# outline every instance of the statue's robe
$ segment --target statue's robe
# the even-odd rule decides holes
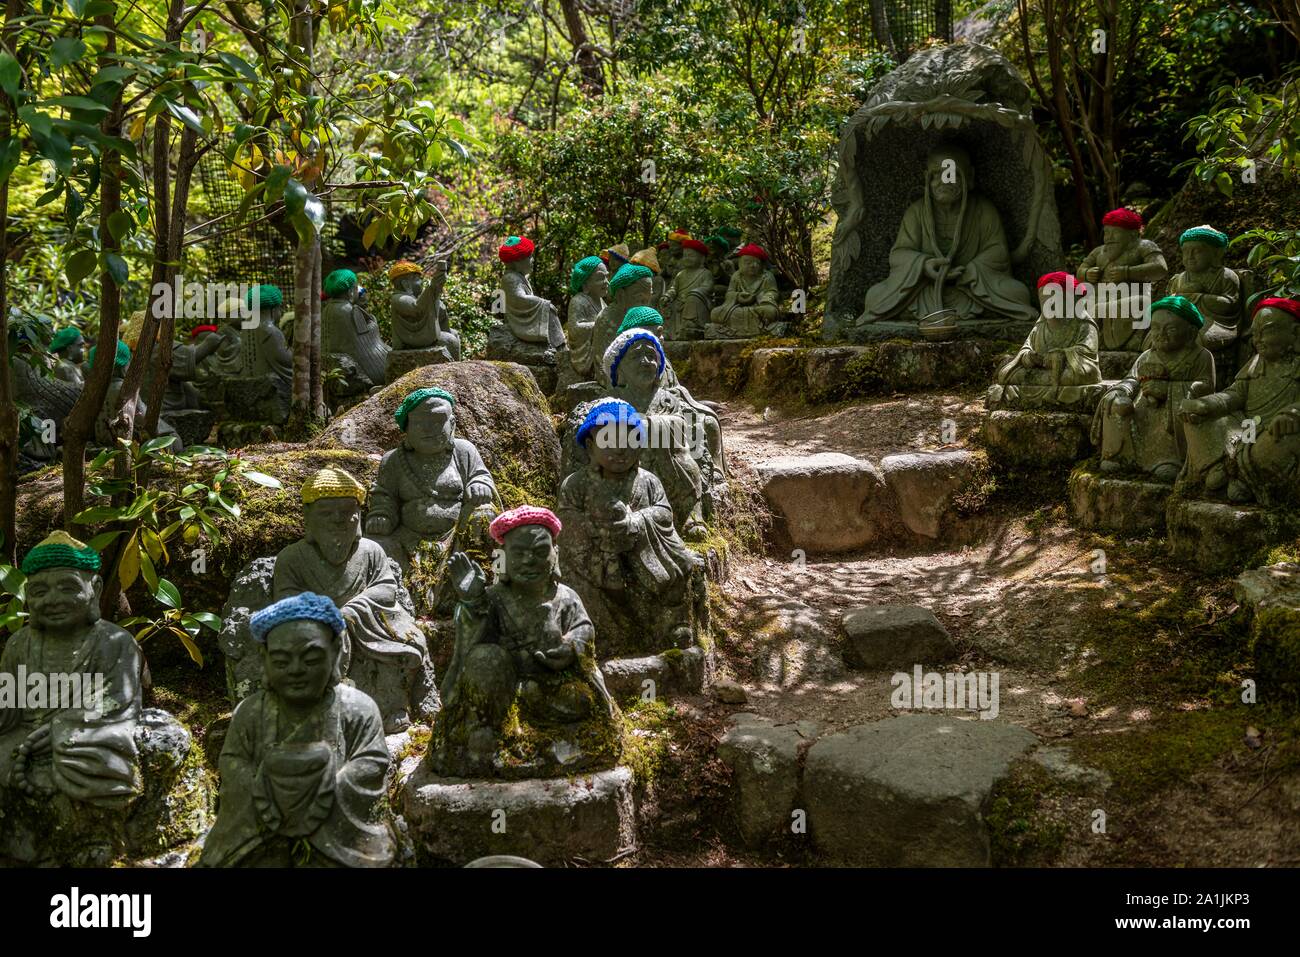
[[[579,382],[595,379],[594,365],[598,363],[600,357],[593,352],[593,332],[598,318],[605,307],[604,301],[590,296],[580,291],[572,296],[568,308],[565,330],[568,343],[570,361]]]
[[[658,652],[674,643],[674,631],[691,626],[691,579],[701,563],[676,532],[670,503],[660,480],[641,467],[614,479],[603,478],[591,464],[567,476],[561,487],[557,512],[562,522],[563,576],[579,595],[593,622],[605,655]],[[612,503],[623,503],[632,521],[632,533],[624,539],[609,527],[607,515]]]
[[[78,389],[84,389],[84,373],[82,365],[75,363],[59,357],[53,371],[54,378],[74,386]]]
[[[343,671],[378,704],[385,720],[402,711],[408,711],[413,722],[433,715],[439,704],[425,637],[410,614],[397,601],[398,581],[382,546],[363,537],[341,567],[329,564],[314,544],[303,539],[288,546],[277,555],[272,588],[274,601],[310,591],[333,599],[348,623],[342,658]]]
[[[196,343],[201,342],[209,336],[218,336],[221,341],[216,350],[199,363],[196,372],[195,383],[200,395],[209,398],[220,398],[222,381],[229,378],[237,378],[243,374],[242,344],[239,330],[234,326],[222,324],[216,332],[204,333]]]
[[[442,301],[440,288],[428,282],[417,296],[396,291],[390,298],[391,337],[393,350],[424,349],[441,347],[446,351],[448,360],[458,360],[461,355],[461,343],[459,334],[450,329],[448,313]]]
[[[403,569],[409,568],[410,559],[422,541],[442,539],[455,528],[472,483],[483,483],[495,489],[495,483],[475,446],[467,440],[455,437],[452,449],[442,455],[426,459],[410,450],[404,443],[386,453],[381,462],[376,482],[371,491],[368,515],[389,518],[395,529],[388,535],[374,538]]]
[[[1101,380],[1097,349],[1099,332],[1092,320],[1084,316],[1069,320],[1053,321],[1044,316],[1035,323],[1021,349],[997,371],[995,381],[1003,390],[1002,397],[1006,402],[1030,405],[1071,405],[1084,401],[1090,390],[1086,387],[1097,385]],[[1065,356],[1065,366],[1058,372],[1045,368],[1031,368],[1024,365],[1024,358],[1031,353],[1043,357],[1058,350]]]
[[[976,193],[969,193],[954,229],[957,235],[945,234],[937,222],[927,194],[912,204],[905,213],[889,258],[890,275],[869,288],[860,321],[868,323],[895,318],[920,319],[943,310],[955,310],[958,320],[1004,318],[1030,321],[1036,314],[1028,289],[1010,274],[1010,255],[999,213],[991,201]],[[951,268],[964,267],[969,274],[956,283],[943,282],[942,292],[924,272],[925,261],[932,258],[947,259]]]
[[[383,342],[378,324],[370,314],[358,304],[332,298],[323,306],[321,320],[322,350],[328,354],[346,356],[353,360],[372,386],[385,384],[389,347]]]
[[[202,400],[195,383],[199,376],[200,363],[197,357],[197,344],[177,344],[173,345],[172,362],[163,401],[163,412],[203,408],[205,404]]]
[[[143,791],[135,734],[141,707],[141,654],[134,636],[108,621],[99,620],[76,642],[48,636],[29,624],[8,639],[0,656],[0,673],[16,676],[21,665],[28,674],[103,675],[104,700],[100,707],[84,698],[94,688],[83,688],[83,704],[90,707],[54,709],[0,707],[0,792],[11,785],[15,749],[33,732],[43,725],[50,725],[53,749],[27,766],[29,777],[40,786],[51,787],[74,800],[102,807],[122,807]]]
[[[1138,351],[1146,335],[1146,329],[1141,327],[1144,309],[1151,302],[1140,292],[1129,292],[1128,283],[1154,283],[1164,280],[1168,274],[1167,266],[1159,246],[1151,240],[1141,239],[1136,243],[1118,250],[1104,243],[1090,251],[1075,274],[1082,279],[1086,270],[1096,267],[1101,268],[1103,279],[1091,283],[1093,308],[1099,328],[1101,348],[1108,351]],[[1104,278],[1108,268],[1121,266],[1131,270],[1147,266],[1152,278],[1124,280],[1114,289],[1105,288],[1117,281]]]
[[[293,845],[300,840],[309,844],[308,866],[387,867],[396,852],[391,834],[378,815],[389,765],[380,712],[374,701],[357,689],[341,684],[327,690],[320,704],[302,721],[293,720],[274,692],[262,688],[242,701],[235,710],[220,757],[221,788],[218,817],[205,841],[199,866],[289,866],[294,860]]]
[[[520,341],[543,344],[556,349],[564,345],[562,332],[555,321],[554,307],[550,301],[534,294],[529,277],[513,269],[506,268],[502,276],[506,323],[512,334]],[[558,333],[560,341],[554,339]]]
[[[1181,466],[1185,458],[1184,423],[1179,414],[1182,402],[1187,398],[1193,382],[1201,382],[1212,391],[1215,385],[1215,365],[1213,355],[1203,346],[1194,343],[1180,354],[1162,357],[1152,349],[1145,351],[1135,362],[1127,377],[1110,388],[1097,406],[1091,429],[1092,442],[1101,450],[1101,458],[1135,466],[1145,472],[1151,472],[1161,465]],[[1135,403],[1132,416],[1122,416],[1107,411],[1111,398],[1123,394]],[[1165,398],[1159,399],[1143,392],[1143,383],[1160,383]]]
[[[758,277],[748,278],[738,269],[731,277],[723,304],[711,310],[709,315],[710,323],[706,333],[709,338],[753,338],[762,335],[767,324],[775,320],[779,313],[777,284],[770,270],[764,269]]]
[[[1240,278],[1235,271],[1227,268],[1220,268],[1205,275],[1194,276],[1188,272],[1176,273],[1168,283],[1168,295],[1182,295],[1196,305],[1206,320],[1199,337],[1202,344],[1216,353],[1232,345],[1237,340],[1242,314],[1242,291]]]
[[[630,286],[619,290],[598,316],[592,330],[591,345],[591,356],[593,365],[597,367],[594,380],[602,384],[608,384],[610,377],[610,370],[604,367],[604,356],[612,342],[618,335],[618,330],[629,310],[641,303],[630,295]]]
[[[241,329],[242,351],[242,376],[257,378],[269,376],[286,386],[293,381],[293,358],[282,331],[270,321],[264,321],[255,328]]]
[[[1225,390],[1205,397],[1211,408],[1209,416],[1199,423],[1184,422],[1187,453],[1181,480],[1197,482],[1216,464],[1222,462],[1230,475],[1246,483],[1260,504],[1268,506],[1295,504],[1300,497],[1300,434],[1274,438],[1268,426],[1279,413],[1296,410],[1300,405],[1300,357],[1292,356],[1271,363],[1256,354]],[[1249,437],[1243,423],[1247,420],[1254,420],[1254,441],[1245,441]]]
[[[714,275],[705,265],[683,270],[675,275],[666,298],[667,317],[671,336],[674,340],[698,338],[703,334],[708,323],[713,304]],[[776,306],[776,291],[774,283],[771,290],[771,305]]]

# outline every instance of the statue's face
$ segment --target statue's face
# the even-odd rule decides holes
[[[26,582],[26,606],[32,624],[40,629],[53,631],[76,628],[99,620],[98,604],[102,585],[102,579],[94,572],[70,568],[51,568],[35,572]]]
[[[420,454],[431,454],[443,451],[453,446],[455,424],[453,406],[443,398],[433,397],[426,400],[410,411],[407,421],[407,442],[413,451]]]
[[[960,201],[962,197],[964,177],[960,162],[956,157],[946,156],[938,156],[931,159],[927,167],[928,182],[931,195],[934,201],[943,204],[952,204]]]
[[[305,538],[316,546],[328,562],[334,565],[342,565],[347,561],[362,536],[362,509],[357,500],[351,497],[334,497],[321,499],[304,507]]]
[[[1166,353],[1178,352],[1188,347],[1195,339],[1198,331],[1196,327],[1170,310],[1158,310],[1151,316],[1151,345],[1158,351]]]
[[[637,468],[639,462],[641,441],[639,431],[628,427],[625,423],[610,422],[596,430],[585,440],[590,460],[605,473],[613,475],[622,475]]]
[[[588,296],[598,299],[603,299],[609,294],[609,269],[603,264],[596,267],[584,283],[583,290]]]
[[[763,260],[755,256],[740,256],[738,269],[742,276],[748,279],[755,279],[760,276],[764,268],[764,264]]]
[[[418,295],[421,284],[421,276],[412,273],[400,276],[395,283],[395,285],[399,292],[411,295]]]
[[[1117,226],[1109,225],[1103,227],[1103,240],[1105,245],[1113,247],[1122,248],[1136,244],[1140,237],[1138,230],[1127,229]]]
[[[1283,358],[1296,351],[1298,322],[1287,313],[1279,309],[1268,307],[1257,311],[1252,324],[1252,332],[1258,354],[1266,360],[1275,361]]]
[[[619,380],[634,388],[644,388],[654,383],[659,378],[659,356],[653,345],[645,340],[639,340],[631,346],[618,367]]]
[[[638,305],[650,305],[653,297],[653,282],[651,277],[642,277],[627,288],[627,294],[630,304],[629,308]]]
[[[263,653],[263,660],[266,686],[290,704],[309,705],[320,700],[334,680],[336,662],[340,652],[339,638],[325,625],[316,621],[300,620],[277,625],[268,633]]]
[[[1181,255],[1186,269],[1193,272],[1200,272],[1213,267],[1222,266],[1225,250],[1213,244],[1190,240],[1181,245]]]
[[[691,248],[682,248],[680,255],[680,264],[683,269],[690,269],[697,268],[703,264],[703,257],[698,250]]]
[[[68,361],[74,364],[80,364],[84,361],[86,348],[84,339],[78,339],[63,350],[63,358]]]
[[[503,541],[507,573],[510,580],[524,584],[533,584],[550,578],[554,558],[554,541],[546,528],[538,525],[528,525],[515,528],[506,534]]]

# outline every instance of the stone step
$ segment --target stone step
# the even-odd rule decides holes
[[[1068,484],[1069,503],[1073,522],[1077,528],[1135,535],[1164,531],[1166,506],[1172,488],[1170,484],[1143,480],[1132,476],[1114,477],[1079,466],[1071,473]]]
[[[957,650],[947,630],[928,607],[914,605],[879,605],[849,610],[844,616],[842,626],[847,638],[845,653],[846,662],[852,667],[865,669],[898,668],[911,669],[915,664],[930,665],[953,661],[957,656]]]
[[[655,698],[662,699],[699,694],[713,674],[714,656],[698,646],[685,649],[672,649],[655,655],[609,659],[600,665],[608,689],[613,697],[620,702],[632,697],[642,697],[649,693]]]
[[[1228,503],[1176,498],[1170,498],[1166,512],[1166,525],[1170,554],[1175,560],[1212,575],[1241,571],[1266,549],[1295,541],[1300,532],[1300,517],[1288,510],[1269,509],[1256,505],[1236,505]]]
[[[980,441],[988,451],[990,460],[1003,467],[1046,471],[1068,469],[1091,454],[1090,426],[1092,417],[1073,412],[1003,410],[991,411],[985,419],[980,432]]]
[[[792,816],[800,804],[800,764],[802,755],[816,738],[820,726],[811,720],[779,725],[768,718],[749,713],[740,713],[730,716],[728,730],[719,744],[719,758],[734,771],[733,804],[742,838],[746,844],[753,846],[791,834]]]

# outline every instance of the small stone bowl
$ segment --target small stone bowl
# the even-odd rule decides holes
[[[956,312],[950,310],[943,310],[919,319],[918,327],[922,337],[928,341],[945,341],[955,338],[958,332]]]

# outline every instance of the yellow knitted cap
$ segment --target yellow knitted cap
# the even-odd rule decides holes
[[[633,264],[645,266],[650,269],[656,274],[660,273],[661,269],[657,257],[657,251],[653,248],[648,248],[637,251],[630,260]]]
[[[389,269],[387,274],[390,281],[394,281],[399,278],[406,275],[418,275],[422,274],[422,268],[417,264],[407,260],[400,260],[392,265]]]
[[[360,504],[364,504],[366,497],[366,489],[360,482],[344,470],[336,468],[324,468],[317,472],[302,486],[301,497],[303,504],[308,505],[325,498],[355,498]]]

